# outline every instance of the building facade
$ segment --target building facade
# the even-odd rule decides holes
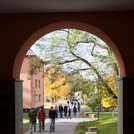
[[[23,80],[23,111],[24,113],[28,113],[32,107],[35,108],[36,111],[38,111],[40,106],[44,107],[44,78],[43,74],[44,66],[39,67],[41,68],[36,68],[36,69],[32,75],[30,75],[28,74],[29,70],[29,60],[33,57],[31,56],[26,56],[24,59],[22,64],[20,76],[21,80]]]

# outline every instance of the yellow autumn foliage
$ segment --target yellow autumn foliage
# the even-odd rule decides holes
[[[102,99],[101,102],[103,106],[107,108],[113,106],[117,106],[117,102],[116,104],[115,100],[113,100],[109,93],[107,91],[101,90],[102,95]],[[107,83],[117,97],[118,97],[117,93],[117,89],[114,87],[116,87],[115,84],[114,73],[112,73],[109,78],[108,81],[108,83]]]
[[[65,75],[61,70],[57,72],[56,71],[54,67],[50,68],[52,67],[48,67],[51,69],[48,69],[47,73],[45,74],[44,81],[44,91],[45,95],[50,97],[52,98],[59,97],[57,96],[65,98],[70,92],[70,87],[69,83],[66,82]],[[56,75],[53,74],[57,73],[56,74]]]

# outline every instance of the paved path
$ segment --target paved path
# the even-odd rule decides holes
[[[87,118],[83,118],[79,117],[79,115],[76,116],[78,117],[74,117],[71,119],[62,118],[61,120],[61,118],[57,119],[55,125],[56,123],[56,129],[54,133],[55,134],[75,134],[75,129],[76,125],[80,122],[87,121],[92,121],[92,120]],[[40,132],[46,134],[50,134],[49,129],[49,119],[46,119],[45,127],[45,131],[44,132]],[[35,134],[39,134],[38,124],[37,127],[37,132],[32,132]],[[31,132],[29,131],[26,133],[24,134],[28,134]]]

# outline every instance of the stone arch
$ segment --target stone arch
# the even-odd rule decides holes
[[[26,54],[29,49],[34,43],[35,42],[40,38],[46,34],[52,32],[56,30],[67,28],[72,28],[81,30],[89,32],[97,36],[105,42],[111,49],[115,55],[117,60],[119,64],[120,72],[120,77],[125,77],[126,75],[124,63],[121,55],[118,48],[117,47],[111,39],[102,31],[99,28],[95,27],[92,25],[85,23],[77,21],[61,21],[63,22],[59,22],[51,24],[42,28],[37,31],[34,32],[25,42],[22,46],[17,55],[14,62],[13,69],[13,78],[18,78],[19,80],[20,75],[20,71],[22,63],[23,60]]]

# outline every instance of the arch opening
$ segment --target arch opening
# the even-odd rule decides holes
[[[26,53],[29,49],[34,43],[35,42],[40,38],[45,35],[56,30],[63,29],[68,29],[66,28],[73,29],[77,29],[92,33],[93,34],[100,38],[101,39],[111,48],[112,52],[114,52],[115,55],[119,64],[120,71],[120,75],[121,77],[125,77],[125,69],[123,61],[119,51],[115,44],[113,43],[111,39],[100,30],[91,25],[80,22],[72,22],[66,21],[68,22],[61,22],[49,25],[39,30],[34,33],[29,38],[24,44],[20,50],[15,60],[14,64],[13,73],[13,77],[15,78],[19,78],[20,76],[20,70],[23,59]]]
[[[81,22],[69,21],[65,21],[63,22],[59,22],[52,24],[49,25],[40,29],[31,35],[22,46],[17,55],[14,62],[13,71],[13,78],[19,78],[20,72],[21,67],[23,59],[25,56],[30,47],[39,39],[43,36],[53,31],[55,31],[61,29],[66,29],[68,28],[73,29],[77,29],[85,31],[91,33],[95,35],[104,41],[110,48],[115,55],[117,60],[119,64],[120,72],[120,77],[124,77],[126,76],[124,63],[121,55],[117,47],[111,39],[104,33],[99,29],[89,24],[88,24]]]

